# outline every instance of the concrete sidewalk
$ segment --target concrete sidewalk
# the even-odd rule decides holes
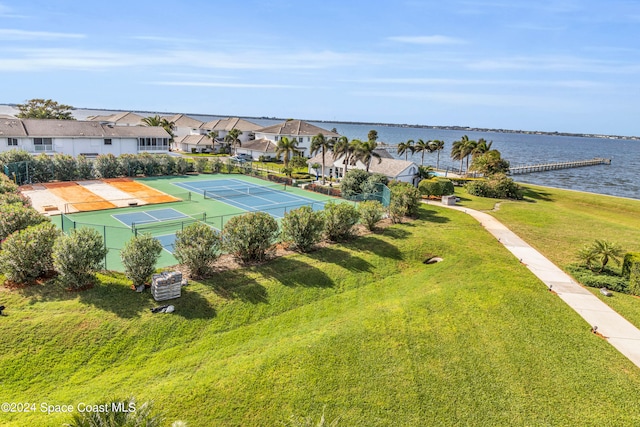
[[[597,326],[597,332],[603,335],[608,341],[612,345],[636,365],[640,368],[640,330],[633,325],[594,295],[576,282],[568,275],[511,231],[491,215],[471,209],[458,206],[438,205],[467,213],[476,219],[529,269],[536,276],[552,290],[556,292],[560,298],[585,319],[590,326]]]

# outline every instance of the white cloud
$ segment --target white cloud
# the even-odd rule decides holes
[[[153,85],[168,86],[197,87],[207,87],[230,88],[256,88],[279,89],[287,89],[306,88],[304,86],[281,84],[272,84],[250,83],[239,83],[217,82],[199,82],[177,81],[157,81],[148,83]]]
[[[0,29],[0,40],[39,40],[62,39],[67,39],[71,38],[76,39],[85,38],[85,34],[64,33],[20,30],[14,29]]]
[[[388,37],[388,41],[389,40],[397,42],[410,44],[429,45],[441,45],[462,44],[466,44],[466,41],[461,39],[440,35],[433,35],[431,36],[396,36]]]
[[[608,86],[603,83],[595,81],[585,80],[544,80],[546,79],[534,80],[500,79],[468,79],[438,78],[372,78],[370,79],[360,79],[356,81],[361,83],[415,85],[432,86],[524,86],[528,87],[533,86],[574,88],[582,88],[582,89],[603,87]]]

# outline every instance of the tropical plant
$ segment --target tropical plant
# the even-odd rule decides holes
[[[414,144],[414,140],[410,139],[408,141],[404,142],[400,142],[397,147],[397,154],[400,155],[404,155],[405,157],[405,161],[409,160],[408,159],[408,155],[409,153],[413,154],[415,149]]]
[[[596,239],[591,245],[583,247],[579,252],[578,255],[585,263],[587,267],[592,268],[592,263],[598,261],[600,265],[598,271],[598,272],[602,272],[610,261],[612,261],[617,265],[621,265],[621,257],[623,256],[624,252],[618,244],[605,240]]]
[[[236,153],[237,147],[241,145],[240,135],[242,135],[242,131],[236,128],[232,128],[227,134],[224,138],[224,142],[226,142],[229,148],[230,152],[232,148],[235,155]]]
[[[389,215],[393,223],[401,223],[403,217],[408,216],[412,217],[417,215],[421,199],[419,190],[407,182],[395,182],[390,186],[391,194],[391,199],[389,207]]]
[[[432,140],[429,142],[430,152],[436,152],[437,154],[437,159],[436,168],[438,171],[439,167],[439,162],[440,152],[444,149],[445,145],[444,141],[440,140]]]
[[[289,138],[285,136],[282,136],[277,143],[275,153],[278,158],[282,155],[283,159],[284,167],[287,168],[289,167],[289,160],[293,155],[300,154],[301,150],[299,150],[298,145],[298,140],[294,138]]]
[[[370,174],[362,169],[352,169],[346,173],[341,181],[340,185],[340,189],[343,197],[347,198],[353,196],[357,194],[363,193],[363,187],[369,178]]]
[[[113,154],[109,153],[107,154],[102,154],[97,157],[94,162],[94,166],[95,174],[98,178],[113,178],[118,176],[119,169],[119,165],[118,160]]]
[[[85,157],[84,155],[78,155],[76,161],[77,169],[76,174],[77,178],[81,180],[86,179],[92,179],[94,176],[93,162]]]
[[[496,173],[483,180],[479,180],[470,182],[465,185],[466,190],[470,194],[481,197],[497,198],[521,200],[523,199],[523,192],[521,187],[510,178],[502,173]]]
[[[120,254],[121,260],[125,270],[125,275],[132,281],[134,286],[137,287],[150,281],[150,279],[155,270],[155,266],[163,249],[160,242],[149,234],[145,233],[134,236],[126,243]]]
[[[367,139],[369,141],[377,142],[378,136],[378,132],[375,130],[371,130],[368,132]]]
[[[175,136],[173,132],[175,125],[172,121],[171,123],[167,118],[160,117],[158,114],[154,116],[150,116],[142,119],[142,122],[148,126],[155,127],[161,127],[170,135],[170,139],[172,142]]]
[[[54,167],[52,158],[46,154],[42,153],[32,159],[31,166],[32,164],[31,176],[32,182],[48,182],[54,179]]]
[[[323,213],[325,221],[325,234],[328,239],[332,241],[343,241],[347,240],[353,236],[353,229],[359,220],[359,214],[356,208],[352,205],[348,203],[327,202],[324,207]]]
[[[326,139],[323,133],[319,133],[313,137],[311,142],[310,149],[311,155],[315,155],[319,152],[323,153],[322,154],[322,183],[325,184],[325,180],[326,160],[325,162],[326,153],[333,150],[334,145],[336,141],[334,138]],[[317,175],[317,169],[316,172]]]
[[[65,154],[60,153],[56,153],[53,157],[53,179],[61,181],[71,181],[76,179],[77,168],[77,164],[76,160],[73,156]]]
[[[377,223],[383,218],[385,211],[384,207],[379,201],[375,200],[367,200],[359,203],[358,207],[358,211],[360,216],[360,221],[368,230],[373,231]]]
[[[506,173],[509,171],[510,163],[501,157],[501,153],[497,150],[491,150],[482,154],[478,154],[473,158],[470,169],[471,170],[479,172],[487,176],[498,173]]]
[[[244,262],[261,261],[265,260],[270,254],[276,241],[278,233],[278,225],[276,221],[272,216],[265,212],[252,212],[233,217],[225,224],[222,235],[223,237],[223,245],[226,250],[237,258]]]
[[[206,170],[209,163],[208,159],[206,158],[200,157],[195,160],[195,171],[199,173],[204,173]]]
[[[487,142],[484,138],[480,138],[477,142],[471,153],[472,157],[472,160],[476,158],[476,157],[487,153],[490,151],[492,151],[491,148],[493,141]],[[492,150],[495,151],[497,150]]]
[[[432,178],[435,174],[432,167],[430,166],[419,166],[418,169],[417,175],[419,179],[428,179]]]
[[[418,139],[415,143],[414,148],[414,152],[417,153],[421,153],[421,165],[424,165],[424,154],[426,153],[430,153],[431,151],[430,141],[426,141],[426,142],[421,139]]]
[[[73,107],[69,105],[61,104],[50,99],[32,99],[23,104],[18,104],[17,106],[20,112],[15,116],[24,119],[46,119],[69,120],[75,120],[71,111]]]
[[[219,234],[206,224],[200,222],[196,222],[176,232],[176,240],[174,244],[174,256],[179,262],[187,267],[192,277],[197,278],[206,276],[210,273],[212,264],[219,256],[221,248],[221,238]]]
[[[44,222],[13,233],[2,242],[2,251],[0,251],[0,269],[8,280],[22,284],[31,284],[39,277],[53,268],[53,262],[52,255],[54,243],[60,232],[51,222]]]
[[[468,135],[463,135],[460,140],[456,141],[452,144],[451,158],[454,160],[460,160],[460,171],[462,174],[463,168],[463,163],[464,159],[467,159],[467,167],[468,165],[468,156],[472,153],[474,149],[477,144],[475,141],[469,140]]]
[[[126,399],[113,398],[95,405],[85,407],[107,408],[109,410],[101,411],[74,411],[72,416],[70,422],[65,424],[65,427],[159,427],[163,425],[164,420],[162,414],[153,414],[153,402],[148,402],[138,403],[134,397],[130,397]]]
[[[319,170],[324,169],[322,165],[318,163],[313,163],[311,166],[311,170],[312,168],[315,172],[316,176],[316,181],[319,177]],[[324,173],[323,175],[323,185],[324,183]]]
[[[450,180],[441,178],[431,178],[419,181],[418,189],[422,196],[432,196],[439,197],[445,195],[450,195],[454,193],[454,188],[453,184]]]
[[[309,206],[304,206],[287,212],[282,220],[282,240],[290,244],[291,247],[302,252],[309,252],[315,245],[321,241],[324,228],[324,217],[321,211],[315,211]]]
[[[346,136],[340,136],[334,145],[333,152],[334,160],[342,156],[344,157],[343,161],[344,167],[344,176],[348,171],[348,166],[350,163],[353,152],[353,145]]]
[[[308,161],[308,159],[300,155],[296,155],[291,158],[289,162],[289,166],[294,169],[307,169]]]
[[[86,227],[82,227],[78,229],[72,229],[70,235],[61,235],[55,242],[52,255],[54,268],[59,274],[58,278],[64,286],[74,289],[79,289],[88,285],[92,285],[95,280],[95,272],[100,269],[108,250],[104,245],[102,236],[97,230]]]
[[[366,141],[358,141],[354,146],[354,157],[362,162],[365,166],[368,173],[372,161],[375,157],[381,164],[382,159],[379,153],[375,151],[377,147],[377,142],[374,140],[370,140]]]

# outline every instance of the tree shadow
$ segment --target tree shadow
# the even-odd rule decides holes
[[[530,203],[534,203],[537,201],[554,201],[552,194],[541,190],[533,189],[525,186],[524,193],[524,200]]]
[[[264,303],[268,303],[268,296],[266,288],[259,283],[254,279],[245,274],[246,269],[239,269],[235,270],[227,270],[218,274],[213,278],[200,281],[207,285],[220,297],[226,299],[236,299],[254,304]]]
[[[305,262],[300,261],[293,257],[281,257],[262,266],[258,271],[266,277],[274,279],[288,287],[308,287],[329,288],[335,285],[333,281],[324,271]],[[332,258],[330,254],[326,253],[331,248],[324,248],[315,252],[308,254],[311,258],[324,261],[328,258]],[[339,251],[347,255],[349,254],[344,251]],[[338,256],[346,256],[342,254]]]
[[[424,208],[420,210],[420,214],[419,219],[423,220],[428,222],[442,224],[447,223],[451,220],[447,217],[439,215],[437,211]]]
[[[359,257],[355,256],[348,252],[342,249],[334,247],[327,247],[309,255],[312,258],[324,262],[338,265],[352,272],[371,272],[373,267],[370,263]]]
[[[394,245],[382,239],[371,236],[362,236],[349,245],[362,251],[371,252],[381,257],[394,259],[395,260],[402,260],[403,256],[400,250]],[[405,232],[405,237],[410,234],[405,230],[401,230]]]
[[[389,237],[393,239],[404,239],[410,236],[412,234],[404,228],[396,227],[389,227],[385,229],[384,229],[381,234],[385,236]]]

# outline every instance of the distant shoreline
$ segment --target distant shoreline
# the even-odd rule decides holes
[[[444,126],[413,124],[399,123],[368,122],[356,121],[325,120],[311,119],[301,119],[308,122],[344,124],[410,128],[475,132],[504,133],[518,134],[539,135],[559,136],[593,138],[624,140],[640,140],[640,136],[628,136],[583,133],[536,131],[505,129],[459,126]],[[130,112],[167,115],[178,114],[174,112],[161,112],[155,111],[112,109],[106,109],[79,107],[74,107],[73,110],[122,112]],[[265,116],[236,116],[245,119],[256,119],[284,121],[288,118],[271,117]],[[197,113],[182,113],[188,116],[203,116],[230,117],[234,115],[209,114]],[[9,106],[16,107],[16,104],[0,104]]]

